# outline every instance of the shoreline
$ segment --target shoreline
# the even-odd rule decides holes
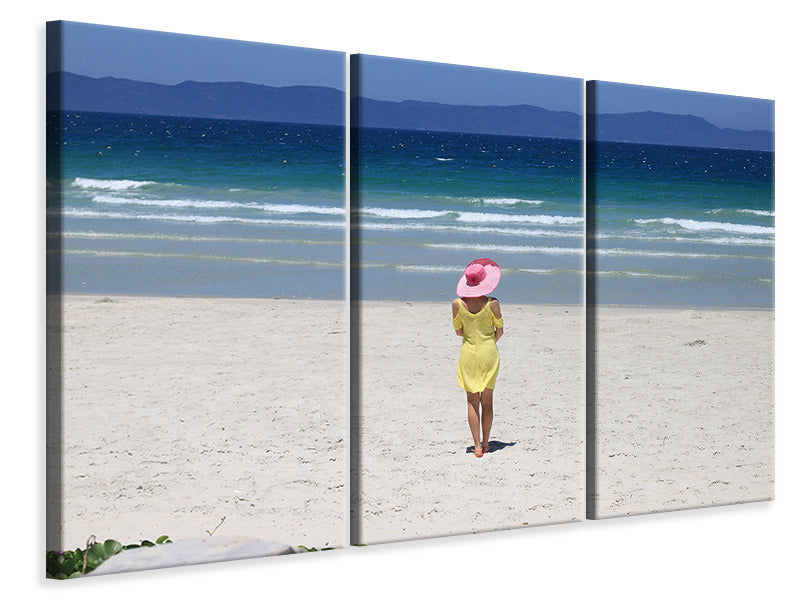
[[[596,304],[592,307],[595,311],[599,310],[618,309],[635,309],[671,311],[685,311],[689,310],[700,311],[742,311],[765,312],[775,312],[775,307],[741,306],[708,306],[688,305],[684,306],[668,305],[639,305],[617,304]]]
[[[333,300],[321,298],[302,297],[292,298],[270,297],[211,296],[191,295],[174,295],[107,293],[96,293],[80,292],[82,293],[46,294],[47,301],[52,301],[60,298],[72,300],[79,299],[100,299],[107,298],[112,299],[116,298],[123,299],[163,300],[167,301],[176,300],[227,301],[279,302],[283,301],[296,302],[317,302],[333,304],[346,304],[346,300]]]
[[[341,300],[309,297],[274,297],[191,295],[170,295],[135,293],[135,294],[111,292],[65,292],[60,294],[52,293],[46,293],[46,298],[50,300],[58,297],[67,298],[92,298],[107,297],[154,299],[184,299],[250,301],[306,301],[330,303],[342,303],[348,306],[375,303],[379,304],[398,303],[405,303],[439,305],[447,305],[455,296],[444,301],[438,300],[408,300],[404,298],[394,299]],[[560,302],[545,302],[525,303],[505,301],[498,297],[502,306],[565,307],[584,309],[587,315],[593,311],[613,309],[680,311],[692,310],[699,311],[717,311],[775,312],[775,307],[747,306],[732,306],[718,305],[712,306],[690,305],[626,304],[600,304],[588,305],[580,303]]]

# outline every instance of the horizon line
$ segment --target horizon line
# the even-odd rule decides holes
[[[296,87],[315,87],[323,89],[330,89],[345,94],[345,90],[333,86],[301,83],[286,85],[273,85],[240,80],[211,81],[187,79],[176,83],[162,83],[112,75],[97,77],[60,69],[53,69],[45,74],[49,75],[55,73],[63,73],[96,80],[107,79],[113,79],[171,87],[175,87],[187,83],[228,84],[243,84],[280,89]],[[561,110],[548,109],[534,104],[457,104],[412,98],[408,98],[401,100],[388,100],[364,96],[355,96],[353,97],[372,101],[399,104],[406,102],[416,102],[446,106],[488,108],[530,107],[553,113],[567,113],[578,116],[584,116],[580,113],[565,109]],[[685,116],[699,118],[720,130],[738,131],[747,133],[758,132],[765,132],[775,135],[774,127],[770,129],[745,129],[730,127],[722,127],[713,123],[703,116],[690,113],[672,113],[649,109],[644,109],[636,111],[594,113],[598,115],[629,115],[645,113],[679,116]]]

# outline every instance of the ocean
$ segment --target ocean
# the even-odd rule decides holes
[[[48,173],[48,291],[71,293],[345,299],[346,217],[344,127],[97,113],[64,113],[60,142],[48,143],[49,165],[60,164],[60,172]],[[495,293],[504,302],[578,304],[583,302],[584,236],[582,142],[574,140],[361,128],[352,176],[359,189],[351,198],[353,299],[449,302],[465,265],[475,258],[488,257],[500,263],[504,274]],[[588,263],[597,304],[758,308],[774,307],[774,153],[602,142],[592,147],[593,202],[589,207]]]
[[[495,294],[502,302],[580,304],[583,300],[584,226],[583,207],[582,148],[581,141],[474,134],[363,128],[358,133],[357,163],[351,174],[359,192],[351,196],[352,278],[355,285],[353,297],[365,300],[404,300],[447,302],[455,297],[455,287],[466,265],[475,258],[490,257],[501,266],[503,275]]]
[[[589,194],[588,213],[590,217],[587,265],[595,286],[594,301],[601,305],[637,305],[695,307],[774,308],[774,250],[775,232],[774,153],[751,151],[603,142],[587,149],[587,173],[595,173],[593,193]]]
[[[61,170],[48,173],[48,292],[190,296],[345,299],[346,217],[344,127],[173,117],[88,113],[62,113],[61,141],[51,135],[48,144],[48,165],[57,165],[60,152]],[[50,113],[48,128],[57,127],[56,113]]]

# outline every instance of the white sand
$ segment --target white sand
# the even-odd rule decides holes
[[[675,310],[615,307],[599,309],[597,320],[597,517],[604,517],[771,499],[774,494],[774,315],[773,311],[722,310]]]
[[[247,535],[292,545],[341,546],[346,542],[347,515],[345,441],[347,426],[345,304],[338,302],[244,299],[161,298],[69,296],[64,300],[63,377],[63,548],[83,547],[89,534],[130,543],[168,533],[173,540],[202,537],[225,517],[219,535]]]
[[[345,311],[341,302],[275,300],[70,296],[64,301],[63,426],[63,549],[83,546],[89,534],[130,543],[168,533],[174,540],[200,537],[226,517],[219,535],[248,535],[295,545],[344,545],[348,518],[344,458],[347,424]],[[461,340],[452,331],[448,303],[366,302],[361,304],[360,500],[357,543],[371,543],[582,520],[584,513],[583,313],[581,307],[503,305],[507,334],[500,340],[501,369],[495,394],[495,419],[491,437],[501,448],[478,459],[466,450],[472,443],[467,424],[464,392],[457,386],[456,365]],[[686,311],[619,307],[599,309],[597,517],[769,499],[774,494],[773,313],[764,311]]]
[[[465,393],[457,384],[456,367],[462,339],[453,333],[450,304],[410,302],[363,302],[361,306],[360,505],[360,536],[352,542],[373,543],[581,520],[584,516],[584,393],[583,312],[581,307],[502,305],[506,333],[499,343],[501,365],[494,398],[495,416],[491,439],[508,445],[479,459],[466,450],[473,444],[467,423]]]

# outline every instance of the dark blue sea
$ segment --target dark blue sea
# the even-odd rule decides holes
[[[412,300],[447,301],[455,296],[456,283],[467,264],[475,258],[488,257],[499,263],[504,273],[495,294],[503,301],[522,303],[581,303],[583,299],[584,226],[583,209],[582,146],[581,141],[504,136],[363,128],[359,133],[358,165],[352,168],[361,193],[352,198],[352,233],[355,246],[352,277],[357,284],[360,298],[368,300]]]
[[[587,212],[595,217],[589,228],[595,235],[588,245],[595,250],[593,276],[596,283],[597,304],[757,308],[774,308],[774,252],[775,232],[774,153],[767,152],[601,142],[596,145],[596,160],[587,167],[596,173],[595,186],[596,202]]]
[[[51,166],[60,152],[62,171],[48,176],[48,268],[51,276],[61,260],[62,286],[65,293],[83,293],[344,299],[345,295],[345,248],[346,232],[344,127],[169,117],[89,113],[62,114],[61,143],[50,141],[48,151]],[[62,245],[59,253],[57,218],[61,215]],[[48,128],[57,127],[56,114],[50,114]],[[48,289],[53,292],[58,282],[50,276]]]

